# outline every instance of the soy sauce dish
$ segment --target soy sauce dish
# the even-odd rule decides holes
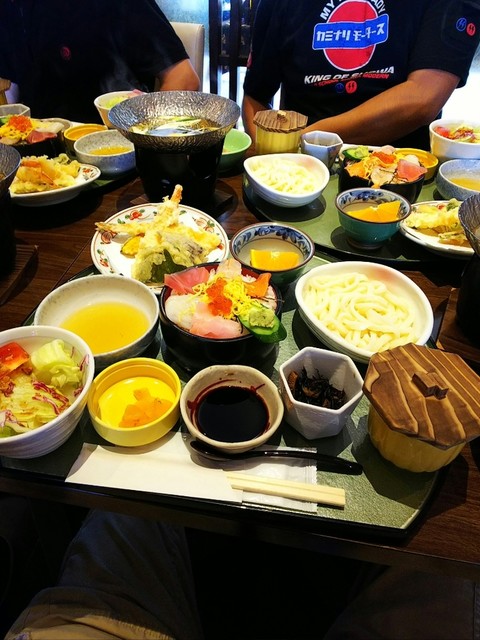
[[[240,453],[255,448],[270,439],[280,426],[284,412],[282,400],[275,384],[265,375],[253,367],[234,365],[214,365],[202,370],[192,377],[183,390],[180,400],[180,412],[187,429],[193,437],[221,451],[229,453]]]

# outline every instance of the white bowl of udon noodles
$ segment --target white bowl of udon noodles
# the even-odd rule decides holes
[[[321,265],[304,274],[296,284],[295,293],[300,315],[314,335],[325,345],[333,350],[347,355],[357,362],[368,363],[371,356],[375,353],[410,343],[425,345],[432,333],[434,319],[431,304],[421,289],[408,277],[393,268],[380,264],[358,261],[345,261]]]

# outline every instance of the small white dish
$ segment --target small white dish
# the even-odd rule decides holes
[[[330,169],[331,169],[343,145],[343,141],[337,134],[323,131],[311,131],[301,135],[300,144],[302,153],[312,156],[320,160]]]
[[[180,410],[182,418],[188,430],[193,437],[221,451],[228,453],[242,453],[267,442],[280,426],[284,413],[284,407],[276,385],[264,373],[253,367],[241,365],[214,365],[197,372],[185,385],[180,400]],[[244,399],[238,406],[249,407],[252,424],[244,418],[236,424],[233,415],[236,405],[231,396],[226,403],[219,404],[206,414],[201,408],[202,403],[208,402],[209,395],[223,390],[229,393],[234,389],[250,392],[256,396],[259,406],[263,405],[266,412],[266,420],[262,432],[252,435],[252,425],[257,416],[251,409],[257,405],[253,400]],[[231,421],[218,419],[220,415],[232,416]],[[236,415],[240,415],[237,408]]]
[[[244,168],[253,191],[261,198],[280,207],[294,208],[309,204],[319,197],[329,182],[330,174],[326,165],[315,157],[299,153],[280,153],[255,156],[248,158],[244,161]],[[300,190],[295,190],[293,175],[292,162],[302,170],[306,170],[313,184],[312,188],[308,191]]]
[[[91,165],[86,165],[82,164],[80,168],[79,174],[75,180],[75,184],[67,187],[63,187],[48,191],[23,194],[15,194],[11,193],[11,199],[16,204],[27,207],[39,207],[52,205],[62,203],[70,200],[74,198],[86,187],[100,177],[101,173],[99,168]]]
[[[285,420],[308,440],[338,435],[344,427],[348,418],[361,400],[363,393],[362,388],[363,380],[356,366],[351,358],[342,354],[314,347],[306,347],[300,351],[281,365],[279,370],[280,378],[280,389],[285,408]],[[300,374],[304,367],[308,376],[313,376],[318,373],[326,378],[332,386],[345,392],[346,402],[338,409],[330,409],[299,401],[295,399],[288,383],[289,375],[293,372]]]
[[[128,237],[126,234],[117,234],[98,230],[94,235],[91,244],[91,255],[93,262],[100,272],[106,274],[114,274],[132,277],[132,271],[133,259],[123,255],[121,251],[122,246]],[[220,245],[209,254],[207,262],[219,262],[228,258],[229,248],[229,242],[228,237],[222,226],[212,217],[195,208],[181,205],[179,218],[182,223],[192,228],[207,229],[219,236],[221,240]],[[153,220],[158,211],[159,204],[146,204],[135,207],[131,207],[115,214],[104,222],[108,223],[143,222]],[[149,285],[153,291],[160,292],[164,285]]]

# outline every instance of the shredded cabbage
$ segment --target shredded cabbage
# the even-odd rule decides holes
[[[62,340],[56,339],[42,346],[31,354],[31,361],[38,379],[61,389],[68,384],[77,385],[81,383],[82,379],[82,373],[79,366],[75,362],[70,353],[68,353]]]
[[[7,376],[3,376],[0,392],[0,437],[8,437],[37,428],[52,420],[68,408],[82,388],[83,376],[81,368],[75,361],[62,340],[53,340],[30,354],[31,373],[28,366],[23,365]]]

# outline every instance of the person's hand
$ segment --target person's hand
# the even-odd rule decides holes
[[[0,91],[6,91],[10,88],[11,84],[11,81],[6,79],[0,78]]]

